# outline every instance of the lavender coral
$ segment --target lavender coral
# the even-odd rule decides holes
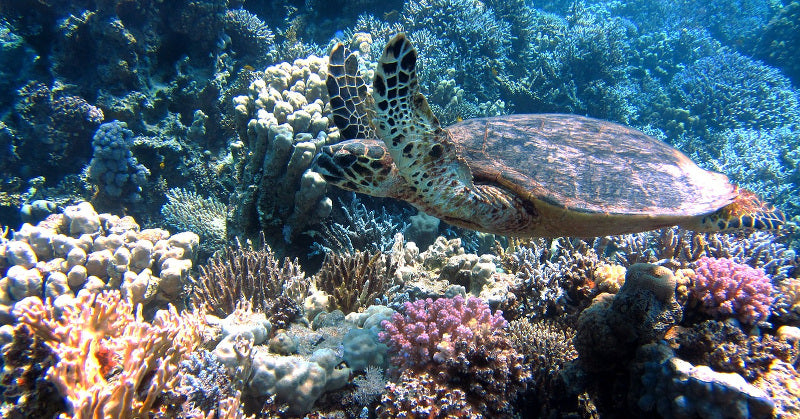
[[[380,333],[379,338],[386,343],[394,354],[392,361],[401,373],[397,388],[411,388],[418,375],[409,372],[428,373],[437,378],[437,386],[448,386],[454,391],[464,391],[471,408],[487,417],[513,417],[511,403],[517,394],[524,389],[530,378],[529,368],[523,363],[523,356],[516,351],[512,343],[502,332],[507,324],[500,311],[492,313],[487,303],[473,296],[467,299],[458,296],[435,300],[428,299],[405,304],[406,315],[394,314],[391,320],[382,322],[385,332]],[[381,411],[390,411],[398,407],[390,398],[385,400]]]
[[[395,313],[390,321],[384,321],[382,325],[386,331],[379,334],[380,339],[385,342],[397,353],[392,359],[395,365],[403,369],[422,366],[429,362],[444,363],[461,352],[473,349],[480,336],[488,336],[505,327],[507,323],[499,311],[492,315],[488,305],[478,298],[471,297],[466,300],[459,295],[451,299],[443,298],[435,301],[428,299],[405,304],[406,316]]]
[[[746,324],[754,324],[767,318],[770,312],[770,307],[773,302],[773,289],[769,278],[762,269],[758,269],[738,263],[731,259],[702,257],[696,261],[694,286],[691,292],[692,298],[702,303],[700,310],[715,317],[735,317]]]

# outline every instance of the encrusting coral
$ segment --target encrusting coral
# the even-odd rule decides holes
[[[202,311],[178,314],[174,307],[157,312],[152,324],[144,321],[140,304],[136,308],[115,290],[98,294],[80,293],[73,305],[65,306],[60,313],[37,297],[28,298],[16,307],[20,322],[26,325],[54,351],[60,361],[47,371],[47,379],[53,382],[68,402],[70,416],[75,418],[108,417],[122,418],[148,416],[163,392],[175,388],[179,380],[178,370],[180,364],[202,341],[205,331]]]

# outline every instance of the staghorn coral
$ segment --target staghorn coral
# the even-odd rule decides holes
[[[405,371],[429,372],[465,393],[475,411],[494,417],[511,417],[514,411],[511,404],[530,378],[530,371],[523,363],[523,356],[517,352],[512,343],[502,332],[507,324],[499,311],[492,314],[487,304],[478,298],[470,297],[466,300],[459,295],[453,298],[427,299],[405,304],[405,316],[395,312],[391,319],[382,322],[385,332],[379,332],[379,339],[385,342],[394,354],[390,360],[401,374]]]
[[[770,280],[761,269],[756,269],[726,258],[714,258],[702,257],[695,262],[695,273],[694,282],[690,292],[690,298],[701,305],[697,308],[702,312],[716,318],[723,317],[734,317],[746,324],[752,325],[766,319],[769,315],[773,298],[772,294],[773,290]]]
[[[226,242],[226,224],[227,206],[213,198],[206,198],[182,188],[172,188],[167,193],[167,202],[161,207],[161,212],[167,223],[181,230],[195,231],[201,238],[204,245],[212,249],[220,247]]]
[[[217,256],[210,259],[207,265],[200,267],[200,274],[191,296],[193,304],[198,307],[204,307],[211,313],[223,317],[232,314],[238,301],[243,300],[251,302],[255,311],[264,312],[270,311],[275,299],[285,295],[301,305],[307,293],[309,284],[298,262],[287,258],[280,262],[266,243],[256,246],[249,242],[244,246],[237,240],[236,245],[229,246]]]
[[[572,300],[570,305],[580,309],[589,305],[594,294],[596,294],[594,272],[599,261],[596,253],[587,243],[579,239],[557,238],[559,239],[536,239],[528,241],[525,245],[515,247],[513,252],[504,252],[500,262],[505,270],[517,275],[517,283],[510,289],[514,296],[504,308],[508,316],[512,319],[522,316],[540,317],[549,314],[558,314],[569,309],[566,300]]]
[[[326,183],[318,173],[308,170],[318,150],[324,145],[339,142],[339,133],[332,120],[325,82],[327,75],[327,59],[311,55],[306,59],[299,59],[290,64],[286,62],[268,67],[261,77],[251,83],[246,94],[233,97],[238,135],[241,141],[236,147],[245,148],[235,155],[238,183],[230,201],[239,202],[229,220],[229,228],[233,234],[248,237],[254,236],[256,231],[265,230],[267,238],[284,239],[281,245],[290,242],[309,227],[327,217],[332,210],[332,202],[326,195]]]
[[[385,296],[388,290],[393,284],[397,263],[392,258],[381,252],[370,253],[357,251],[353,254],[346,253],[342,254],[329,253],[324,261],[320,270],[314,277],[316,288],[325,292],[331,297],[332,308],[340,310],[346,314],[358,311],[365,308]]]
[[[389,251],[394,243],[394,238],[396,234],[406,230],[410,224],[403,221],[405,215],[395,215],[387,211],[385,206],[381,207],[380,213],[374,210],[368,209],[356,194],[352,194],[351,202],[345,203],[342,199],[338,199],[340,204],[334,211],[330,221],[323,224],[321,237],[313,245],[317,252],[327,253],[344,251],[352,254],[357,251],[378,252],[384,252]]]
[[[54,383],[69,404],[69,415],[77,418],[102,416],[123,417],[147,416],[163,391],[173,390],[179,381],[178,366],[201,342],[205,327],[202,312],[178,314],[174,307],[157,313],[152,324],[143,321],[141,305],[136,307],[122,299],[119,292],[112,291],[94,295],[85,293],[78,296],[74,305],[64,307],[59,316],[53,307],[47,306],[38,298],[29,298],[17,306],[20,322],[26,325],[54,351],[60,360],[47,371],[47,379]]]
[[[233,385],[227,371],[214,354],[204,349],[191,354],[180,364],[180,383],[174,391],[178,394],[184,395],[188,398],[182,409],[184,414],[188,415],[202,412],[203,417],[211,413],[219,417],[223,402],[234,397],[238,401],[240,395]]]

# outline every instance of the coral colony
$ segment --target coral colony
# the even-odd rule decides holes
[[[56,2],[0,1],[0,416],[14,418],[510,418],[525,417],[800,418],[800,164],[800,5],[795,1],[675,2],[555,1],[539,7],[522,0],[440,0],[245,2],[239,0]],[[359,195],[333,187],[316,168],[323,148],[375,129],[362,125],[348,128],[332,107],[327,76],[341,72],[339,101],[374,118],[371,84],[386,43],[401,31],[415,44],[420,88],[443,127],[469,118],[528,113],[581,114],[634,127],[679,149],[704,169],[717,171],[781,209],[788,219],[781,230],[702,233],[675,227],[622,236],[519,239],[475,232],[447,224],[396,200]],[[328,62],[336,41],[355,53],[347,62]],[[606,187],[583,179],[577,187]]]

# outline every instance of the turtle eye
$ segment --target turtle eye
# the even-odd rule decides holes
[[[341,167],[349,167],[357,160],[356,156],[350,153],[344,152],[337,152],[333,157],[335,163]]]

